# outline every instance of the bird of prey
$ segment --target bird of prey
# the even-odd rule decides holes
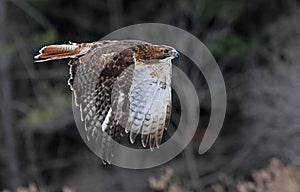
[[[105,40],[89,43],[74,43],[46,46],[40,49],[39,54],[35,56],[36,62],[41,62],[69,58],[70,76],[68,83],[74,94],[75,104],[80,107],[81,119],[87,132],[88,140],[92,137],[98,137],[101,131],[106,133],[107,137],[102,139],[104,143],[109,143],[110,139],[119,140],[125,133],[129,133],[131,143],[135,142],[136,137],[140,134],[143,147],[149,146],[151,150],[160,146],[164,130],[167,129],[171,113],[171,60],[179,56],[178,52],[172,47],[164,45],[155,45],[147,42],[136,40],[120,40],[116,41]],[[103,144],[103,150],[107,150],[108,144]]]

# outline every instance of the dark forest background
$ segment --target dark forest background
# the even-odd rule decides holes
[[[50,0],[0,0],[0,190],[6,190],[23,192],[50,191],[80,192],[93,191],[208,191],[223,192],[228,191],[251,192],[300,192],[300,98],[300,2],[296,0],[172,0],[135,1],[131,0]],[[112,166],[104,166],[101,162],[86,146],[78,133],[73,119],[71,93],[66,82],[69,76],[67,61],[61,61],[38,64],[33,62],[33,57],[41,46],[57,43],[94,41],[121,27],[146,22],[164,23],[179,27],[191,33],[200,39],[214,55],[224,75],[228,97],[228,106],[225,122],[220,135],[213,147],[204,155],[198,155],[197,150],[210,114],[210,96],[203,78],[196,86],[201,96],[201,122],[194,140],[190,144],[179,156],[164,165],[149,170],[130,170]],[[185,71],[191,78],[201,77],[201,73],[196,76],[187,64]],[[176,121],[177,115],[171,116]]]

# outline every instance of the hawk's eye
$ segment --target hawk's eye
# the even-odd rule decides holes
[[[168,48],[167,50],[166,48],[164,51],[165,54],[168,54],[169,52]]]

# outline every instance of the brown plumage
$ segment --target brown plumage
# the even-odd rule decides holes
[[[102,137],[102,156],[108,163],[111,156],[109,149],[111,139],[119,139],[125,132],[130,132],[129,140],[133,143],[137,135],[141,134],[142,145],[145,147],[149,144],[151,151],[155,146],[159,147],[163,136],[163,132],[167,127],[171,112],[171,60],[179,55],[174,48],[163,45],[154,45],[146,42],[134,40],[124,40],[122,41],[101,41],[81,44],[73,43],[62,45],[52,45],[43,47],[35,58],[37,62],[69,58],[73,58],[70,62],[70,78],[68,82],[74,94],[76,105],[80,107],[81,119],[84,123],[85,128],[89,139],[92,137]]]

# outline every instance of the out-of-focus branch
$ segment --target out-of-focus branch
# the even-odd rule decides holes
[[[50,23],[48,19],[41,14],[38,10],[33,7],[25,0],[9,0],[13,3],[18,7],[21,9],[28,15],[45,29],[47,30],[52,29],[54,29],[54,26]]]
[[[20,182],[20,176],[18,168],[18,164],[16,152],[16,142],[15,129],[13,126],[13,116],[14,116],[12,108],[12,82],[10,78],[11,56],[10,52],[0,55],[0,99],[1,103],[0,108],[0,114],[1,124],[3,135],[5,155],[5,161],[7,168],[7,187],[11,188],[14,192],[16,190]],[[3,29],[5,25],[6,21],[6,1],[0,0],[0,27]],[[1,30],[0,31],[0,43],[3,47],[8,46],[8,38],[5,30]]]

